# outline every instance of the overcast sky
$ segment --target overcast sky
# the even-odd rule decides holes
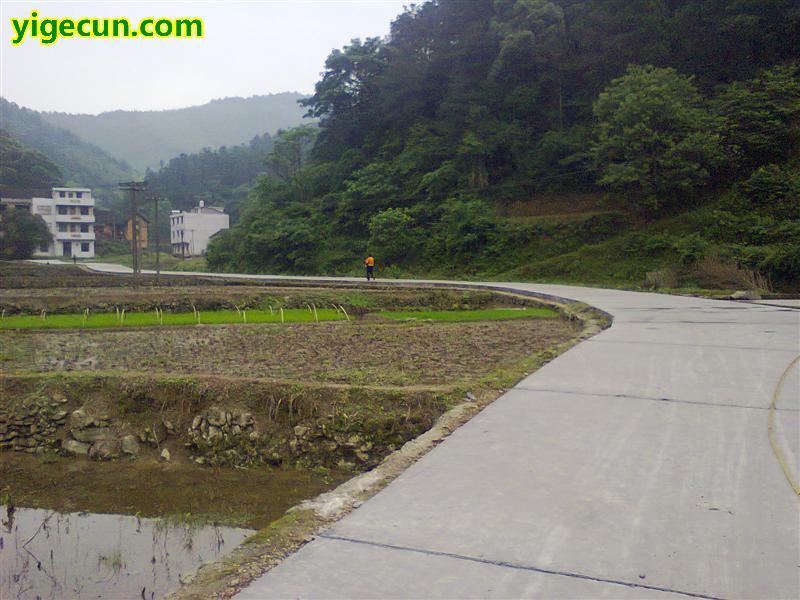
[[[330,50],[346,45],[353,38],[387,35],[392,20],[410,0],[344,0],[133,2],[16,2],[0,0],[0,96],[32,109],[78,113],[95,113],[117,109],[143,110],[173,108],[201,104],[216,98],[253,95],[287,91],[312,92]],[[199,39],[95,39],[81,38],[63,39],[47,47],[34,38],[13,47],[10,37],[13,29],[9,19],[29,17],[31,10],[37,10],[40,17],[127,17],[135,27],[143,17],[203,17],[206,37]]]

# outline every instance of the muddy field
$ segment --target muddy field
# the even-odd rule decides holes
[[[265,467],[243,471],[227,468],[202,467],[185,460],[175,460],[167,464],[154,460],[115,462],[98,462],[51,456],[45,458],[0,451],[0,471],[7,479],[0,487],[0,496],[7,493],[19,506],[44,506],[62,512],[85,512],[124,514],[137,514],[143,517],[163,516],[182,521],[194,519],[251,528],[264,527],[280,516],[300,498],[312,497],[347,478],[351,474],[328,470],[323,472]]]
[[[365,320],[357,323],[338,322],[313,324],[204,326],[124,331],[85,331],[0,334],[0,345],[14,347],[15,352],[5,357],[1,368],[7,372],[31,370],[40,371],[76,370],[121,371],[197,374],[372,385],[452,385],[468,379],[475,379],[547,348],[564,342],[576,334],[579,326],[567,319],[523,319],[512,322],[438,323],[389,323]]]

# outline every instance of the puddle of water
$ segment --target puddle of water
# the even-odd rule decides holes
[[[201,565],[215,560],[231,551],[253,532],[249,529],[172,523],[161,519],[138,518],[131,516],[84,513],[59,513],[51,510],[18,508],[9,510],[7,506],[0,506],[0,599],[39,599],[142,598],[148,600],[161,598],[178,587],[182,579],[194,573]]]

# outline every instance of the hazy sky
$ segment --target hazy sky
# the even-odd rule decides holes
[[[201,104],[215,98],[287,91],[312,92],[328,54],[355,38],[387,35],[391,21],[410,0],[347,0],[132,2],[21,2],[0,0],[0,95],[18,104],[39,110],[91,113],[117,109],[162,109]],[[16,47],[11,43],[12,26],[9,19],[29,17],[31,10],[38,10],[40,20],[47,17],[127,17],[135,28],[142,17],[203,17],[206,37],[199,39],[97,39],[80,38],[62,39],[47,47],[29,38]]]

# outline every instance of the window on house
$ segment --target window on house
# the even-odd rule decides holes
[[[58,214],[60,215],[64,215],[68,214],[68,208],[64,206],[58,206]]]
[[[82,192],[77,192],[76,195],[77,198],[82,198]]]
[[[81,244],[81,251],[84,252],[89,252],[90,250],[90,244],[86,242],[82,243]]]
[[[74,196],[75,195],[71,192],[68,193],[68,198],[73,198]]]
[[[87,233],[89,232],[89,228],[88,224],[81,224],[80,229],[81,233]]]
[[[64,223],[58,223],[58,231],[60,232],[64,232],[68,231],[68,224]]]
[[[80,214],[83,215],[89,215],[89,207],[83,206],[81,207],[80,208]]]
[[[66,197],[66,193],[64,191],[60,191],[62,192],[59,192],[59,196],[62,198]]]

